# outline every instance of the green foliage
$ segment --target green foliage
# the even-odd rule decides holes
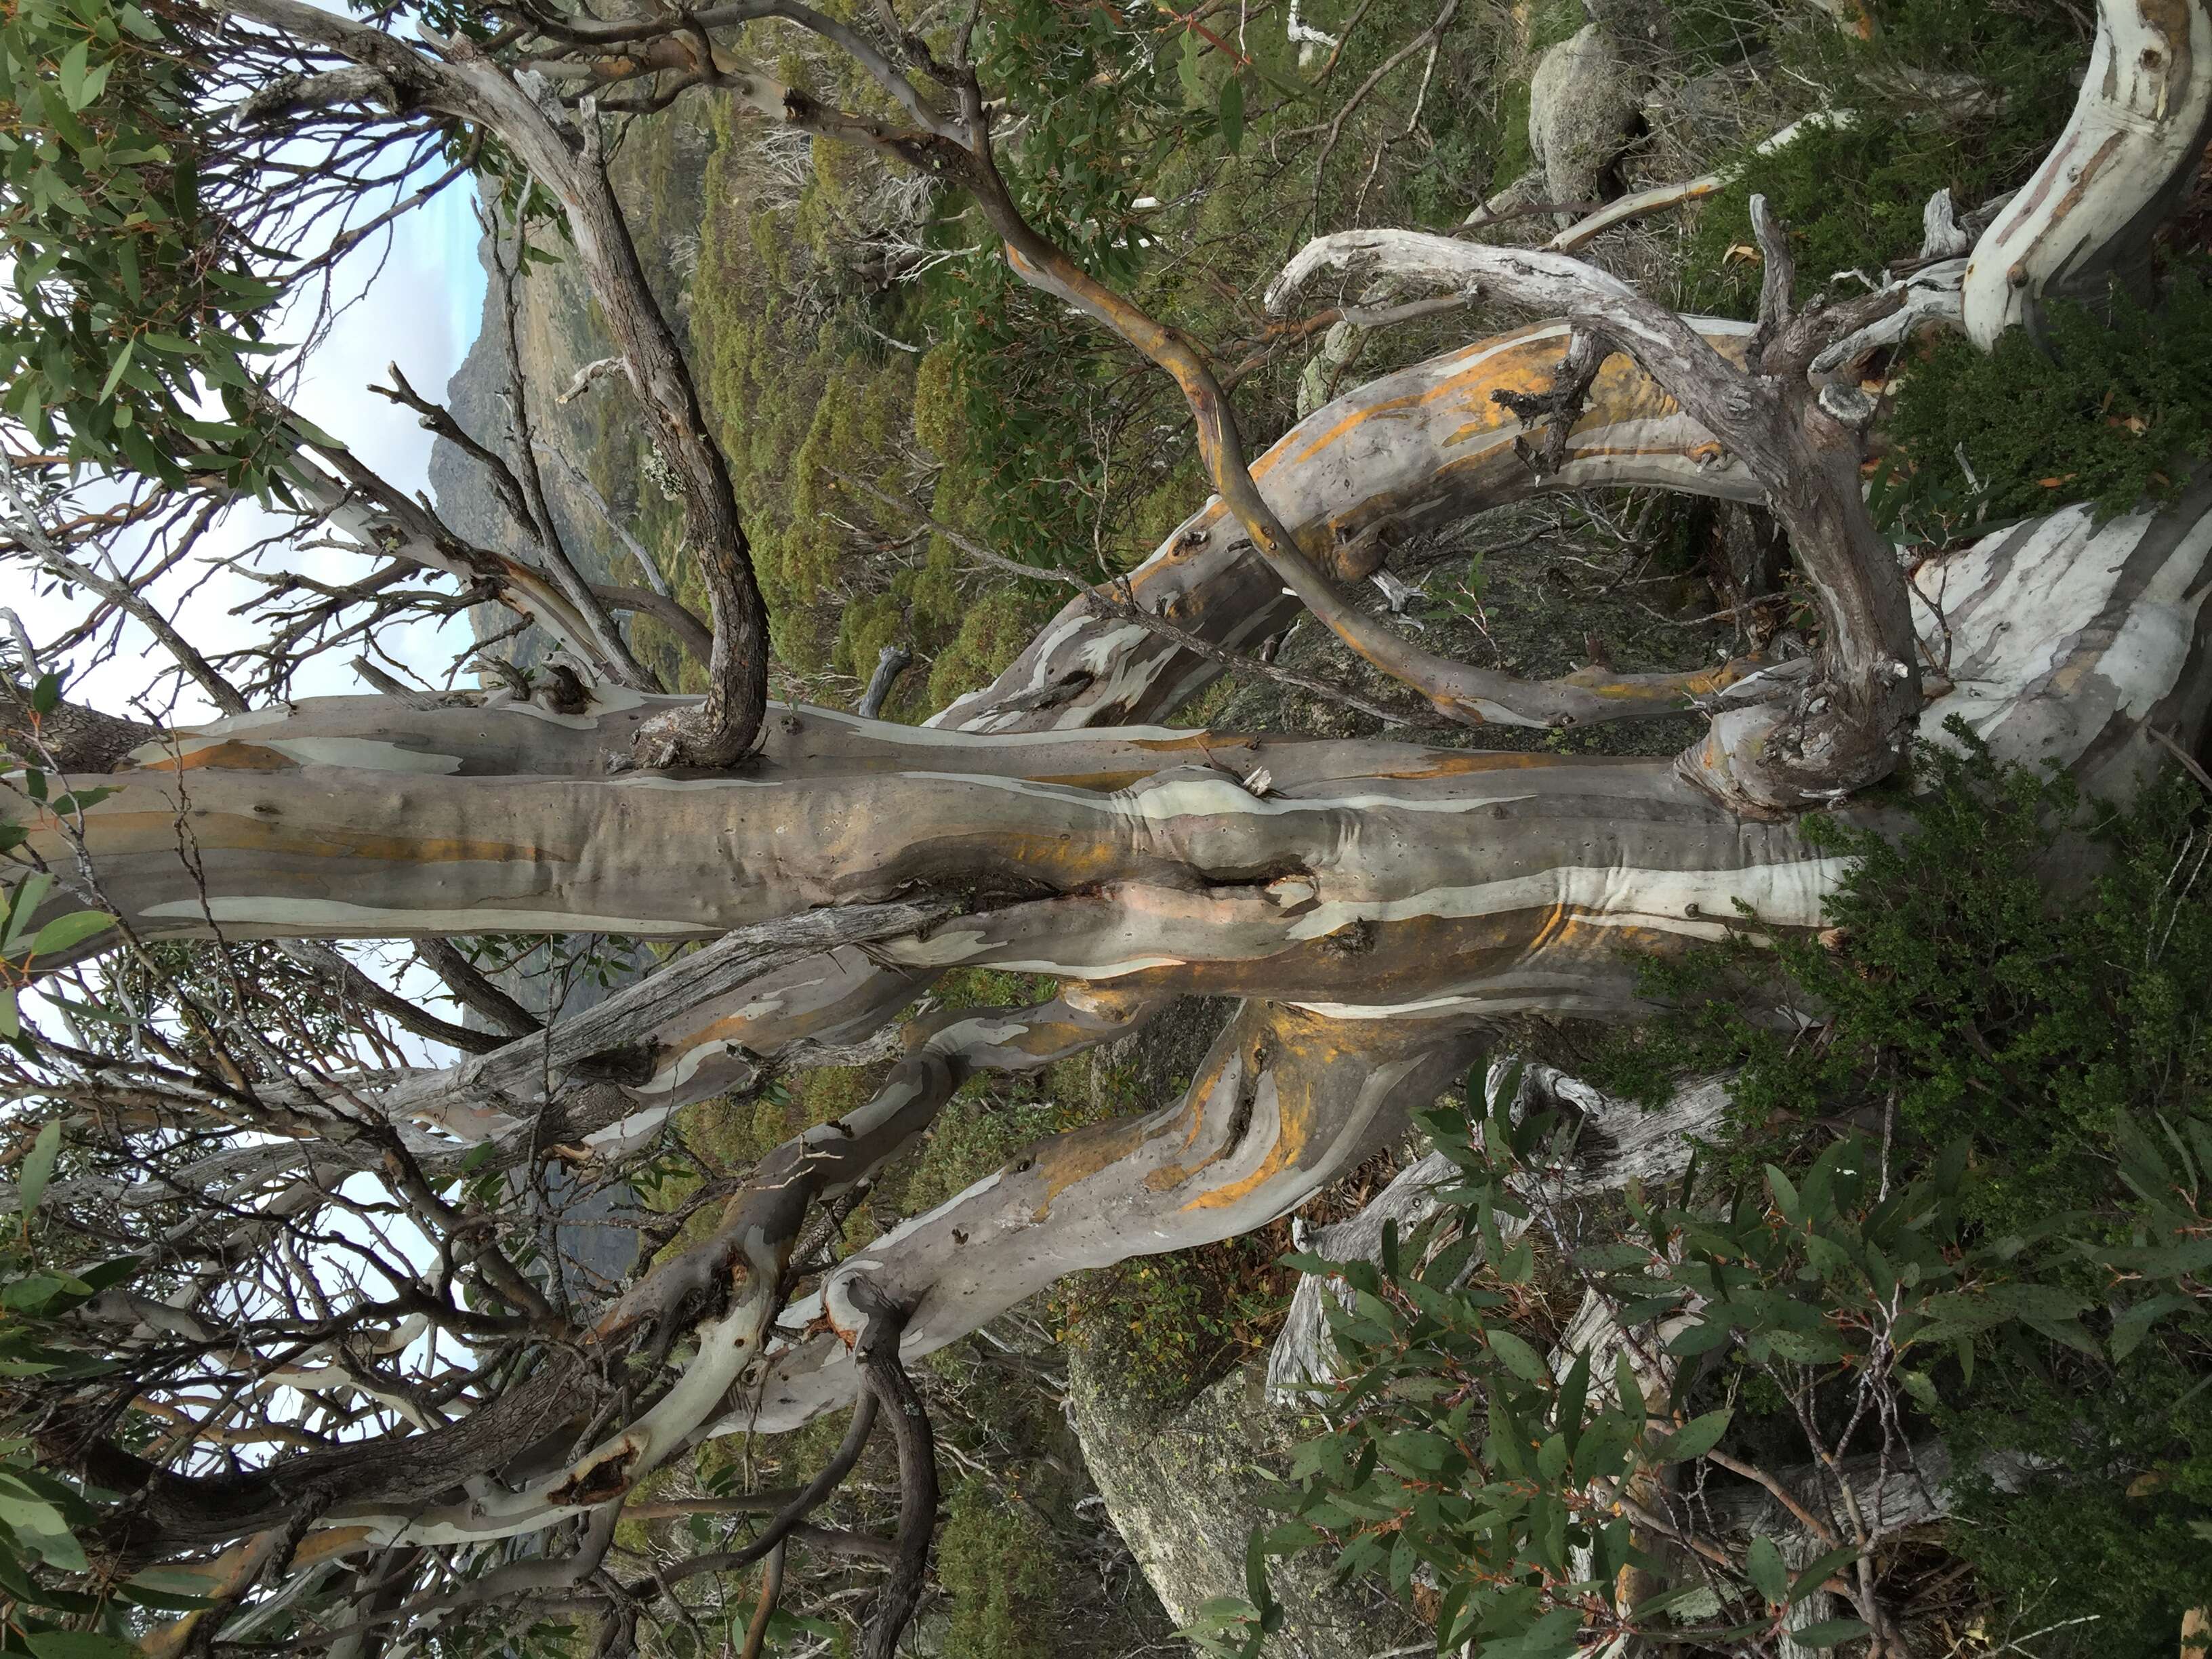
[[[143,1271],[141,1259],[127,1255],[82,1266],[56,1260],[49,1252],[40,1214],[58,1163],[68,1155],[59,1120],[49,1120],[35,1130],[18,1166],[13,1223],[0,1233],[0,1605],[5,1606],[12,1651],[27,1651],[40,1659],[125,1659],[138,1650],[130,1638],[152,1616],[198,1607],[190,1575],[149,1573],[118,1582],[88,1561],[85,1544],[112,1498],[44,1469],[27,1433],[33,1414],[27,1407],[30,1385],[65,1387],[112,1370],[112,1363],[85,1352],[70,1328],[70,1314],[104,1291],[132,1281]]]
[[[938,1546],[938,1575],[953,1601],[948,1651],[979,1659],[1048,1659],[1059,1651],[1058,1604],[1061,1564],[1054,1539],[1028,1509],[1006,1501],[981,1480],[970,1479],[954,1492]]]
[[[2212,390],[2198,367],[2212,358],[2212,290],[2202,266],[2178,270],[2158,310],[2149,312],[2121,294],[2105,312],[2064,301],[2052,307],[2045,341],[2013,330],[1987,355],[1955,336],[1942,337],[1908,371],[1887,428],[1893,444],[1874,499],[1886,522],[1917,541],[1943,544],[1981,524],[2045,514],[2064,504],[2087,501],[2109,515],[2175,491],[2194,462],[2212,454]]]
[[[2192,989],[2212,981],[2212,896],[2203,799],[2186,779],[2159,783],[2130,811],[2085,811],[2066,785],[1997,766],[1959,729],[1966,752],[1929,751],[1905,823],[1831,822],[1809,832],[1820,850],[1850,860],[1820,939],[1750,939],[1650,974],[1649,993],[1680,1004],[1680,1015],[1627,1049],[1645,1069],[1739,1067],[1730,1133],[1668,1192],[1625,1191],[1620,1214],[1565,1225],[1526,1174],[1571,1157],[1571,1130],[1540,1115],[1510,1120],[1510,1077],[1480,1121],[1439,1112],[1425,1126],[1462,1171],[1443,1218],[1368,1263],[1297,1262],[1340,1279],[1349,1300],[1330,1314],[1345,1378],[1324,1399],[1337,1429],[1302,1449],[1269,1550],[1334,1547],[1340,1571],[1404,1588],[1424,1562],[1451,1591],[1440,1614],[1445,1647],[1474,1635],[1487,1651],[1562,1656],[1590,1639],[1585,1598],[1624,1565],[1654,1571],[1623,1520],[1579,1501],[1586,1489],[1635,1490],[1644,1471],[1717,1453],[1772,1468],[1942,1437],[1960,1474],[1948,1545],[1975,1566],[1996,1607],[2068,1630],[2051,1651],[2143,1654],[2170,1650],[2181,1615],[2212,1592],[2212,1019]],[[1686,1582],[1630,1615],[1637,1629],[1733,1653],[1767,1638],[1780,1606],[1856,1552],[1791,1575],[1759,1541],[1730,1553],[1717,1598]],[[1624,1340],[1614,1360],[1554,1372],[1534,1292],[1548,1270],[1596,1299]],[[1684,1361],[1670,1384],[1626,1356],[1662,1347]],[[1799,1020],[1773,1029],[1778,985]],[[1590,1577],[1577,1577],[1575,1548],[1592,1550]],[[1228,1624],[1228,1652],[1255,1627]]]
[[[1766,30],[1773,20],[1773,9],[1759,0],[1666,0],[1665,10],[1671,46],[1677,55],[1695,65],[1718,65],[1741,62],[1766,45]]]
[[[2009,1492],[1984,1474],[1970,1475],[1950,1546],[1974,1566],[1992,1601],[2029,1630],[2066,1620],[2081,1620],[2069,1650],[2084,1655],[2171,1656],[2179,1608],[2212,1603],[2212,1395],[2202,1365],[2185,1365],[2166,1346],[2154,1344],[2084,1389],[2030,1370],[2014,1374],[2002,1396],[1989,1394],[1942,1419],[1944,1437],[1971,1470],[1986,1458],[2031,1458],[2053,1471]],[[2129,1471],[2128,1477],[2079,1480],[2061,1471]]]
[[[1783,939],[1776,950],[1796,1001],[1815,1023],[1799,1036],[1781,1036],[1760,1024],[1740,994],[1772,987],[1743,949],[1652,975],[1651,991],[1683,1005],[1683,1018],[1636,1045],[1643,1064],[1741,1066],[1731,1167],[1805,1145],[1814,1119],[1875,1118],[1893,1103],[1901,1146],[1970,1146],[1975,1168],[1962,1202],[1979,1237],[2010,1239],[2046,1230],[2052,1279],[2069,1298],[2088,1298],[2098,1351],[2081,1352],[2077,1327],[2029,1326],[2042,1342],[2002,1344],[2000,1369],[1973,1385],[1962,1371],[1946,1390],[1940,1426],[1966,1468],[1996,1454],[2039,1460],[2045,1470],[2017,1492],[1976,1480],[1952,1539],[2002,1606],[2035,1608],[2038,1623],[2084,1620],[2084,1652],[2150,1652],[2169,1648],[2179,1608],[2203,1603],[2209,1588],[2202,1530],[2212,1522],[2212,1354],[2204,1322],[2212,1282],[2212,1033],[2200,991],[2212,970],[2212,884],[2205,881],[2203,801],[2187,779],[2169,778],[2126,812],[2084,809],[2064,783],[2002,769],[1973,751],[1929,755],[1911,830],[1893,839],[1867,828],[1831,828],[1825,841],[1857,862],[1831,907],[1829,944]]]
[[[1531,52],[1538,54],[1579,33],[1591,20],[1583,0],[1540,0],[1532,8],[1528,25],[1528,46]]]
[[[1829,941],[1782,938],[1771,954],[1745,942],[1647,969],[1647,993],[1684,1011],[1681,1020],[1638,1031],[1622,1051],[1669,1069],[1744,1068],[1734,1091],[1738,1137],[1763,1145],[1798,1124],[1893,1103],[1902,1126],[1929,1145],[1966,1137],[1984,1166],[1975,1202],[1990,1225],[2014,1227],[2051,1210],[2091,1206],[2110,1187],[2112,1139],[2128,1109],[2198,1116],[2212,1097],[2212,1023],[2195,988],[2212,981],[2212,880],[2195,864],[2196,787],[2178,777],[2148,791],[2131,811],[2085,810],[2068,782],[1997,766],[1957,727],[1967,752],[1926,749],[1908,825],[1813,819],[1807,833],[1824,852],[1851,860],[1853,873],[1828,903]],[[1771,1004],[1777,959],[1794,1004],[1825,1030],[1818,1043],[1774,1030],[1759,1012]],[[2094,874],[2083,870],[2082,839],[2099,849]],[[1635,1087],[1626,1067],[1607,1080]]]
[[[1194,120],[1222,129],[1243,124],[1241,98],[1231,122],[1224,90],[1243,65],[1222,59],[1215,37],[1192,31],[1147,0],[1067,8],[1048,0],[1013,0],[985,12],[975,33],[979,66],[985,84],[1016,89],[1033,137],[1012,154],[1011,183],[1032,224],[1108,280],[1127,279],[1139,260],[1133,203],[1167,154],[1191,140]]]
[[[1731,1436],[1733,1411],[1700,1407],[1688,1365],[1669,1392],[1635,1356],[1659,1347],[1753,1371],[1780,1365],[1817,1381],[1912,1369],[2019,1320],[2063,1328],[2085,1299],[2019,1282],[2008,1268],[2018,1245],[1972,1243],[1966,1236],[1963,1157],[1948,1158],[1919,1182],[1889,1185],[1875,1148],[1858,1135],[1832,1141],[1796,1182],[1777,1167],[1730,1191],[1698,1194],[1693,1176],[1668,1202],[1628,1189],[1626,1220],[1609,1241],[1578,1249],[1570,1266],[1627,1340],[1596,1366],[1585,1351],[1562,1374],[1513,1327],[1536,1267],[1527,1238],[1509,1244],[1507,1227],[1530,1216],[1525,1173],[1571,1152],[1568,1131],[1547,1115],[1510,1118],[1517,1073],[1510,1073],[1480,1123],[1445,1111],[1425,1119],[1434,1141],[1461,1169],[1446,1224],[1385,1240],[1381,1265],[1297,1260],[1297,1266],[1342,1279],[1351,1304],[1328,1311],[1347,1379],[1327,1401],[1343,1427],[1303,1446],[1291,1464],[1291,1519],[1267,1536],[1271,1551],[1333,1545],[1340,1574],[1377,1577],[1401,1595],[1423,1564],[1448,1588],[1437,1616],[1442,1648],[1475,1639],[1486,1650],[1564,1656],[1582,1644],[1589,1598],[1627,1569],[1658,1572],[1627,1517],[1580,1500],[1583,1490],[1630,1491],[1669,1464],[1695,1464]],[[1708,1595],[1698,1587],[1646,1600],[1627,1616],[1627,1627],[1658,1640],[1692,1637],[1724,1645],[1767,1635],[1781,1611],[1826,1577],[1833,1563],[1790,1574],[1770,1540],[1756,1539]]]
[[[1188,1402],[1200,1390],[1261,1350],[1279,1323],[1289,1286],[1278,1260],[1284,1240],[1277,1229],[1200,1248],[1136,1259],[1089,1278],[1072,1288],[1066,1304],[1071,1338],[1091,1352],[1097,1370],[1113,1375],[1116,1387],[1145,1412],[1163,1415]]]
[[[44,870],[21,871],[0,900],[0,1039],[23,1044],[31,1040],[20,1022],[17,994],[37,970],[39,957],[66,955],[106,930],[115,919],[107,912],[88,909],[60,912],[33,927],[33,918],[53,890],[56,878]],[[52,793],[46,771],[33,764],[21,771],[21,793],[40,811],[67,823],[78,821],[82,811],[115,792],[101,787]],[[58,674],[46,673],[32,686],[27,702],[33,726],[60,703],[62,683]],[[21,823],[0,819],[0,857],[25,844],[29,830]],[[100,1020],[102,1012],[70,1000],[49,987],[48,998],[70,1012]]]
[[[856,688],[886,642],[905,643],[918,657],[885,712],[908,720],[982,684],[1005,665],[1066,593],[988,571],[899,508],[899,501],[1020,561],[1094,575],[1132,568],[1204,496],[1179,392],[1107,333],[1017,280],[965,202],[948,191],[882,219],[890,182],[876,158],[819,143],[793,202],[763,184],[750,131],[710,105],[717,146],[708,165],[698,277],[686,289],[707,401],[732,465],[782,664],[801,680],[834,674]],[[1326,178],[1260,153],[1278,123],[1310,124],[1319,62],[1302,67],[1277,15],[1222,23],[1140,3],[1083,8],[1023,0],[980,15],[975,39],[985,79],[1018,110],[1023,137],[1000,158],[1023,210],[1091,269],[1236,362],[1255,330],[1249,298],[1280,264],[1285,232],[1318,208],[1324,220],[1366,186],[1361,158],[1403,125],[1403,106],[1388,95],[1423,72],[1418,53],[1348,120]],[[1501,149],[1527,162],[1527,106],[1493,71],[1510,30],[1482,8],[1466,7],[1442,42],[1436,83],[1490,87],[1484,97],[1427,100],[1424,144],[1388,144],[1365,207],[1370,215],[1447,225],[1462,216]],[[1408,0],[1377,0],[1329,73],[1340,97],[1435,16]],[[1294,414],[1298,355],[1288,351],[1249,375],[1237,392],[1241,416],[1255,435],[1285,427]],[[849,107],[869,108],[870,89],[834,64],[794,56],[787,76]],[[912,264],[889,270],[862,252],[884,240],[900,241]],[[1375,349],[1418,358],[1430,343],[1410,331]],[[893,504],[841,483],[835,472],[881,490]],[[692,579],[680,558],[671,576],[683,596]]]
[[[1926,200],[1948,186],[1964,211],[2023,181],[2067,118],[2086,45],[2066,0],[2033,0],[1998,8],[1978,0],[1874,0],[1874,38],[1863,42],[1808,6],[1778,33],[1776,50],[1794,81],[1820,88],[1824,108],[1850,112],[1851,122],[1807,131],[1771,155],[1747,149],[1729,164],[1730,181],[1705,205],[1683,250],[1680,299],[1685,308],[1748,318],[1754,312],[1761,278],[1756,261],[1731,257],[1730,250],[1753,246],[1747,202],[1763,193],[1792,237],[1801,298],[1820,292],[1838,271],[1877,270],[1885,261],[1917,251]]]
[[[0,17],[0,47],[11,90],[0,106],[0,159],[8,183],[0,210],[0,259],[8,264],[14,303],[0,319],[0,402],[42,446],[179,485],[194,471],[211,472],[241,489],[269,488],[285,446],[273,443],[256,396],[253,360],[272,350],[262,336],[283,288],[255,268],[244,233],[210,204],[201,172],[222,117],[198,92],[202,47],[174,11],[117,0],[27,0]],[[219,419],[198,412],[200,381],[221,399]]]

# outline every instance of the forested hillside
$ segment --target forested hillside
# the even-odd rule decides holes
[[[1335,392],[1481,331],[1480,306],[1374,331],[1262,315],[1258,292],[1308,234],[1357,222],[1447,228],[1496,222],[1489,239],[1521,245],[1623,196],[1718,174],[1708,194],[1634,219],[1597,240],[1607,264],[1686,309],[1746,317],[1758,297],[1748,198],[1764,192],[1791,228],[1807,295],[1856,266],[1864,279],[1919,252],[1927,198],[1946,187],[1966,212],[2023,179],[2066,117],[2087,45],[2087,10],[2078,4],[1897,0],[1867,42],[1808,0],[1609,0],[1591,31],[1582,0],[1419,9],[1373,0],[1336,45],[1291,41],[1280,9],[1238,18],[1237,45],[1225,56],[1211,13],[1140,31],[1040,3],[1002,25],[1005,65],[1054,64],[1037,136],[1018,150],[1025,205],[1214,350],[1260,445]],[[779,662],[794,694],[852,698],[889,643],[919,653],[887,711],[919,719],[998,673],[1065,595],[978,565],[940,526],[1014,560],[1093,577],[1133,568],[1188,512],[1200,481],[1180,400],[1131,353],[1008,276],[972,216],[926,180],[839,146],[678,113],[633,121],[612,163],[656,283],[689,326],[690,346],[736,472],[772,609]],[[599,492],[684,581],[675,514],[613,398],[589,392],[544,416]],[[1662,623],[1614,604],[1573,618],[1567,592],[1505,605],[1501,662],[1543,674],[1583,659],[1590,633],[1638,669],[1680,646],[1678,605]],[[558,392],[603,349],[572,275],[545,266],[528,283],[524,342],[541,392]],[[1449,629],[1495,585],[1526,582],[1539,543],[1468,574],[1462,556],[1526,538],[1540,526],[1398,551],[1394,569],[1447,562],[1448,576],[1415,616]],[[1705,559],[1756,560],[1755,532],[1694,512],[1635,529],[1684,574]],[[616,564],[617,543],[574,490],[556,489],[581,540]],[[808,67],[824,95],[867,100],[854,70],[825,55]],[[490,328],[458,385],[472,401],[495,380]],[[673,675],[678,653],[646,623],[641,635]],[[449,460],[441,493],[483,488]],[[1300,24],[1334,38],[1353,13]],[[1607,526],[1577,556],[1620,544]]]

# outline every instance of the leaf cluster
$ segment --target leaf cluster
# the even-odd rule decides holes
[[[0,317],[0,404],[41,445],[78,460],[135,471],[176,488],[199,473],[250,491],[270,486],[283,450],[257,398],[255,364],[276,349],[264,338],[283,287],[258,270],[246,231],[212,204],[204,172],[216,158],[220,114],[204,92],[207,45],[187,9],[142,7],[132,0],[27,0],[0,16],[0,47],[10,92],[0,106],[0,160],[7,185],[0,207],[0,260],[8,265],[12,303]]]
[[[113,1365],[70,1339],[67,1316],[102,1291],[137,1277],[143,1263],[128,1255],[75,1268],[58,1264],[39,1214],[64,1147],[61,1121],[51,1118],[37,1129],[17,1166],[16,1224],[0,1235],[0,1614],[7,1630],[0,1650],[43,1659],[124,1659],[138,1650],[128,1637],[144,1622],[143,1610],[184,1612],[206,1604],[156,1571],[121,1581],[101,1571],[88,1555],[84,1540],[96,1529],[112,1496],[43,1469],[26,1413],[25,1383],[34,1379],[47,1391],[104,1376]]]
[[[1332,1322],[1344,1382],[1316,1396],[1334,1426],[1299,1452],[1269,1551],[1332,1547],[1340,1573],[1374,1577],[1402,1595],[1419,1572],[1443,1589],[1442,1637],[1538,1659],[1631,1632],[1714,1652],[1756,1651],[1806,1575],[1779,1583],[1773,1540],[1707,1534],[1664,1500],[1668,1463],[1697,1464],[1701,1490],[1728,1490],[1741,1474],[1883,1452],[1896,1478],[1948,1483],[1953,1547],[1974,1565],[1996,1606],[2094,1629],[2102,1652],[2169,1648],[2182,1611],[2204,1601],[2212,1497],[2212,1042],[2193,987],[2212,971],[2212,904],[2203,799],[2185,779],[2163,781],[2128,812],[2086,808],[2064,781],[2002,767],[1960,731],[1960,748],[1923,754],[1909,809],[1824,824],[1814,838],[1852,861],[1819,939],[1748,939],[1650,975],[1680,1012],[1631,1051],[1646,1066],[1739,1069],[1729,1133],[1665,1191],[1625,1190],[1616,1208],[1561,1207],[1546,1176],[1577,1157],[1577,1126],[1533,1109],[1516,1118],[1510,1077],[1480,1114],[1431,1113],[1425,1127],[1459,1170],[1437,1218],[1370,1262],[1294,1261],[1342,1286]],[[1580,1291],[1599,1334],[1549,1354],[1534,1298],[1548,1275]],[[1624,1613],[1608,1592],[1624,1569],[1662,1588]],[[1830,1517],[1845,1547],[1819,1576],[1859,1559],[1842,1516]],[[1819,1632],[1831,1644],[1865,1632],[1849,1620]],[[1915,1464],[1940,1441],[1948,1472]],[[1224,1625],[1228,1652],[1257,1626]],[[1796,1017],[1775,1028],[1778,989]]]

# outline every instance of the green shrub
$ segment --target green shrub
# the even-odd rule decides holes
[[[1729,163],[1729,182],[1705,204],[1685,244],[1679,281],[1685,308],[1748,317],[1755,309],[1761,276],[1757,262],[1730,258],[1729,250],[1754,245],[1747,213],[1750,197],[1763,193],[1792,236],[1801,298],[1820,292],[1840,271],[1878,272],[1884,261],[1917,252],[1924,204],[1936,191],[1948,186],[1963,211],[2022,181],[2039,162],[2069,113],[2087,44],[2067,0],[2023,0],[1998,8],[1980,0],[1876,0],[1874,38],[1863,42],[1806,5],[1777,41],[1781,68],[1791,82],[1820,88],[1823,108],[1851,112],[1852,125],[1809,131],[1771,155],[1747,149]]]
[[[1887,429],[1893,446],[1875,498],[1881,516],[1899,532],[1937,544],[1980,525],[2046,514],[2064,504],[2087,501],[2108,515],[2175,491],[2195,462],[2212,455],[2212,380],[2202,371],[2212,359],[2212,292],[2201,266],[2179,270],[2159,309],[2150,312],[2120,295],[2105,313],[2069,302],[2052,307],[2045,341],[2013,330],[1987,355],[1957,336],[1942,337],[1906,374]]]
[[[1264,1552],[1331,1547],[1342,1572],[1372,1575],[1401,1594],[1424,1564],[1444,1584],[1441,1642],[1548,1656],[1620,1627],[1591,1622],[1592,1595],[1624,1568],[1653,1576],[1632,1627],[1711,1654],[1759,1651],[1780,1604],[1858,1556],[1850,1545],[1796,1573],[1774,1540],[1717,1535],[1700,1574],[1653,1553],[1653,1532],[1581,1500],[1588,1490],[1659,1492],[1650,1473],[1676,1462],[1698,1483],[1942,1439],[1958,1477],[1942,1542],[1976,1571],[1992,1642],[2039,1633],[2038,1655],[2170,1655],[2185,1612],[2212,1601],[2212,889],[2203,793],[2178,776],[2148,789],[2134,809],[2085,808],[2065,783],[1997,765],[1958,727],[1967,752],[1923,755],[1917,798],[1881,818],[1814,826],[1815,845],[1851,860],[1818,938],[1747,939],[1652,974],[1648,989],[1679,1012],[1630,1048],[1638,1063],[1739,1068],[1729,1133],[1664,1189],[1628,1188],[1601,1207],[1563,1208],[1529,1173],[1573,1158],[1574,1126],[1538,1112],[1510,1121],[1510,1078],[1479,1125],[1450,1110],[1424,1121],[1461,1171],[1442,1223],[1385,1243],[1381,1264],[1297,1263],[1343,1279],[1352,1300],[1330,1315],[1344,1375],[1326,1403],[1340,1427],[1302,1449]],[[1528,1240],[1539,1238],[1621,1333],[1623,1358],[1555,1372],[1527,1310],[1540,1265]],[[1256,1652],[1267,1599],[1261,1583],[1247,1606],[1219,1609],[1208,1638],[1221,1652]],[[1625,1355],[1664,1349],[1686,1362],[1654,1384]],[[1830,1646],[1865,1636],[1847,1619],[1820,1632]],[[1530,1237],[1509,1249],[1502,1225],[1533,1215]],[[1909,1586],[1891,1581],[1881,1605],[1898,1613]],[[1777,998],[1799,1018],[1774,1030]]]
[[[1735,1090],[1737,1137],[1765,1148],[1791,1127],[1893,1103],[1901,1124],[1927,1145],[1965,1136],[1981,1161],[1980,1212],[1990,1226],[2022,1226],[2047,1212],[2093,1205],[2111,1186],[2110,1141],[2124,1109],[2203,1115],[2212,1099],[2212,1025],[2197,988],[2212,982],[2212,879],[2175,890],[2177,857],[2196,833],[2202,805],[2195,785],[2179,776],[2152,790],[2130,811],[2085,807],[2066,781],[1998,766],[1984,753],[1929,750],[1920,756],[1921,793],[1900,835],[1888,820],[1810,819],[1806,834],[1820,850],[1852,860],[1852,873],[1826,905],[1827,941],[1784,938],[1775,946],[1788,1003],[1824,1030],[1817,1043],[1771,1028],[1774,960],[1748,942],[1648,969],[1646,992],[1681,1013],[1624,1037],[1614,1055],[1685,1070],[1742,1068]],[[1632,1066],[1601,1072],[1616,1086],[1639,1087]],[[2085,842],[2100,868],[2087,875]]]
[[[1553,46],[1572,38],[1591,21],[1583,0],[1538,0],[1533,8],[1529,25],[1529,50],[1540,54]]]
[[[1994,1603],[2011,1613],[2014,1629],[2032,1630],[2068,1620],[2082,1620],[2060,1651],[2169,1659],[2181,1607],[2212,1604],[2212,1394],[2203,1364],[2185,1365],[2164,1346],[2148,1346],[2086,1389],[2030,1372],[2014,1375],[2004,1394],[1945,1416],[1945,1442],[1969,1469],[1988,1454],[2025,1455],[2051,1469],[2010,1492],[1986,1479],[1971,1477],[1949,1546],[1974,1566]],[[2084,1469],[2112,1473],[2105,1479],[2074,1478]]]
[[[1672,47],[1676,54],[1695,66],[1732,64],[1751,56],[1767,44],[1767,32],[1773,21],[1773,9],[1762,0],[1666,0],[1665,12]]]
[[[1058,1601],[1062,1565],[1055,1539],[1026,1508],[1002,1498],[980,1479],[970,1479],[955,1491],[939,1542],[937,1559],[939,1579],[953,1600],[947,1651],[969,1659],[1048,1659],[1059,1652]]]
[[[1277,1228],[1200,1248],[1136,1259],[1079,1280],[1069,1289],[1062,1306],[1071,1339],[1091,1352],[1097,1372],[1111,1376],[1126,1397],[1152,1415],[1169,1414],[1238,1364],[1259,1353],[1279,1326],[1291,1279],[1278,1261],[1285,1239]]]

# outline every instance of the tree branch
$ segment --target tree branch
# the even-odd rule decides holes
[[[861,1646],[862,1659],[895,1659],[899,1639],[920,1603],[936,1524],[939,1492],[933,1431],[926,1407],[901,1361],[898,1345],[908,1316],[864,1279],[854,1285],[850,1301],[868,1320],[854,1343],[854,1356],[871,1396],[887,1416],[898,1452],[901,1498],[897,1561],[891,1579],[881,1593]]]
[[[412,941],[416,956],[434,972],[460,1003],[486,1021],[493,1032],[504,1032],[507,1037],[528,1037],[539,1032],[541,1023],[520,1004],[479,972],[460,948],[445,939],[424,938]]]

